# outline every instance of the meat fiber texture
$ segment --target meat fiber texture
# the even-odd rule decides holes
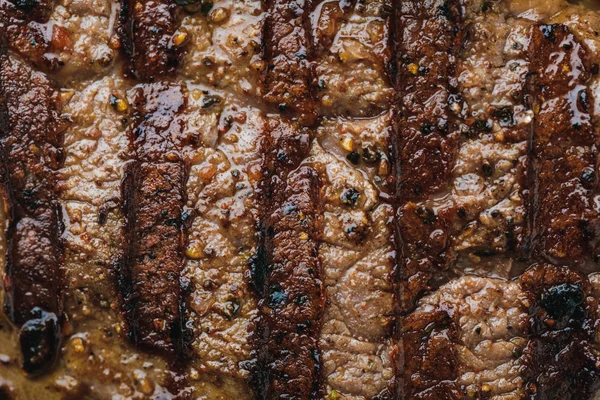
[[[0,0],[0,173],[3,193],[0,211],[0,274],[5,305],[0,320],[0,399],[293,399],[297,400],[476,399],[584,399],[598,397],[600,267],[597,160],[600,131],[600,8],[594,1],[468,0],[217,0],[213,2],[173,0]]]

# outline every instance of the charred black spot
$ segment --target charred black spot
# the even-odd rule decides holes
[[[514,115],[512,107],[504,107],[497,109],[494,111],[494,115],[499,119],[500,125],[505,127],[514,125]]]
[[[223,305],[221,312],[226,319],[231,320],[235,318],[238,314],[240,309],[241,309],[241,304],[240,299],[236,298],[231,298],[230,300],[226,301]]]
[[[200,10],[201,12],[204,16],[208,16],[214,5],[215,4],[211,1],[202,1],[200,6]],[[189,1],[197,2],[199,0],[186,0]],[[179,0],[182,1],[186,1],[184,0]]]
[[[119,208],[120,207],[120,203],[118,201],[114,200],[106,200],[101,206],[98,213],[98,217],[97,220],[99,225],[104,225],[107,221],[109,213],[114,210]]]
[[[475,128],[479,131],[486,132],[490,132],[492,129],[493,124],[491,120],[476,120],[474,124]]]
[[[352,222],[345,224],[344,230],[346,234],[349,239],[355,242],[359,242],[364,239],[367,233],[367,227],[360,225],[360,226]]]
[[[439,13],[439,15],[444,17],[448,19],[452,19],[452,14],[451,9],[448,3],[446,2],[445,2],[438,7]]]
[[[586,89],[584,89],[578,92],[578,104],[581,110],[585,112],[588,112],[589,108],[589,103],[588,94]]]
[[[472,253],[480,257],[490,257],[495,255],[498,254],[496,250],[492,249],[481,249],[473,251],[475,252]]]
[[[433,223],[436,219],[437,218],[433,210],[430,209],[425,207],[420,207],[415,210],[417,216],[422,219],[425,224],[429,224]]]
[[[357,164],[360,162],[360,154],[357,152],[355,151],[351,151],[346,157],[351,163],[356,165]]]
[[[289,158],[287,154],[284,150],[279,150],[276,156],[278,161],[280,161],[286,163],[289,161]]]
[[[31,12],[36,9],[39,5],[40,4],[40,0],[10,0],[16,7],[23,11],[27,13]]]
[[[381,159],[381,155],[377,150],[375,146],[371,145],[367,145],[363,147],[362,156],[363,160],[367,163],[373,163],[378,161]]]
[[[491,177],[494,171],[494,167],[492,165],[489,161],[485,160],[482,165],[482,171],[486,177]]]
[[[288,297],[286,293],[284,292],[280,286],[276,285],[274,285],[270,290],[271,292],[269,296],[269,303],[270,307],[277,307],[288,301]]]
[[[205,109],[211,107],[216,104],[219,104],[222,100],[219,96],[213,95],[206,95],[208,96],[204,96],[201,103],[201,107]]]
[[[200,0],[174,0],[175,4],[183,6],[195,4],[200,2]]]
[[[308,301],[308,297],[305,295],[298,295],[295,299],[294,301],[295,303],[300,305],[304,304]]]
[[[429,73],[431,69],[425,66],[419,66],[418,71],[419,74],[421,75],[425,75]]]
[[[294,203],[286,203],[283,207],[282,209],[285,215],[289,215],[298,210],[298,208],[296,204]]]
[[[188,222],[192,216],[194,211],[193,209],[189,209],[187,208],[183,210],[181,216],[181,221],[184,223]]]
[[[19,337],[20,345],[23,357],[23,370],[27,373],[33,375],[41,373],[47,370],[54,362],[58,353],[60,341],[59,323],[58,318],[54,313],[44,311],[36,307],[32,312],[36,317],[26,322],[22,327],[19,333]]]
[[[552,318],[559,319],[565,318],[569,319],[573,317],[584,301],[585,295],[580,286],[572,284],[566,283],[560,285],[554,286],[546,290],[541,297],[541,303],[544,308]]]

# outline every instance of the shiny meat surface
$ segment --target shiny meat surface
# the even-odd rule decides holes
[[[469,276],[452,281],[441,287],[434,293],[423,298],[415,310],[403,322],[402,335],[407,361],[404,375],[408,377],[402,390],[410,398],[469,398],[520,399],[524,389],[525,381],[521,376],[522,362],[519,357],[525,347],[528,324],[527,297],[518,284],[497,279]]]
[[[8,318],[20,328],[19,341],[23,358],[23,370],[30,374],[40,373],[52,364],[57,355],[57,348],[61,340],[62,310],[62,276],[63,246],[60,239],[62,229],[60,205],[57,200],[57,170],[61,167],[63,159],[64,123],[60,115],[60,106],[56,100],[56,92],[44,74],[33,70],[25,64],[5,55],[0,55],[0,87],[2,120],[0,148],[3,165],[2,189],[6,197],[7,218],[6,269],[4,280],[6,297],[4,307]]]
[[[531,2],[473,4],[465,9],[469,23],[458,57],[458,87],[464,104],[457,108],[464,137],[460,141],[453,188],[436,194],[437,201],[431,201],[428,223],[452,233],[459,224],[435,225],[459,204],[458,217],[468,223],[441,242],[447,252],[436,268],[450,265],[453,273],[437,278],[449,282],[427,294],[397,322],[401,365],[398,376],[397,396],[413,399],[462,398],[532,399],[591,398],[597,395],[597,299],[589,283],[597,269],[596,190],[598,131],[596,109],[590,106],[597,78],[597,36],[585,26],[594,26],[598,20],[594,12],[557,3],[531,10]],[[417,246],[440,244],[437,235],[421,236]],[[419,251],[400,241],[405,259]],[[397,267],[401,273],[412,270],[401,261]],[[400,122],[407,115],[399,112]],[[403,174],[401,162],[397,173]]]
[[[179,85],[148,84],[132,89],[133,125],[129,133],[135,158],[127,167],[123,180],[122,196],[124,203],[126,222],[123,234],[127,240],[118,272],[129,337],[135,344],[173,353],[182,350],[183,323],[180,278],[183,265],[183,225],[181,220],[183,213],[185,172],[183,163],[179,160],[178,147],[173,139],[181,136],[181,126],[178,115],[186,105],[186,96]]]
[[[416,309],[404,319],[401,335],[407,360],[403,373],[405,377],[401,391],[409,398],[431,399],[446,398],[467,399],[578,398],[590,398],[597,376],[598,353],[593,345],[598,318],[596,300],[589,279],[567,268],[548,265],[535,265],[514,282],[470,276],[456,279],[441,287],[434,293],[421,299]]]
[[[599,249],[598,139],[600,135],[600,5],[594,0],[294,0],[0,0],[0,225],[0,274],[5,307],[0,315],[0,399],[121,399],[285,399],[306,400],[495,399],[600,399]]]
[[[394,6],[391,45],[395,56],[391,68],[391,78],[394,83],[393,132],[391,136],[391,146],[396,165],[396,186],[393,192],[394,199],[397,204],[397,241],[405,250],[398,249],[398,258],[402,265],[396,272],[400,281],[400,311],[405,312],[411,309],[420,293],[427,290],[434,274],[444,271],[445,250],[452,218],[458,211],[452,208],[438,215],[431,209],[418,204],[439,192],[445,191],[455,160],[460,137],[456,114],[462,107],[462,97],[456,95],[456,57],[461,39],[457,34],[464,31],[463,5],[461,1],[446,2],[440,1],[430,5],[424,2],[399,2]]]
[[[533,128],[533,169],[537,180],[536,184],[538,192],[533,205],[533,249],[546,261],[562,264],[584,264],[592,251],[597,236],[595,227],[598,223],[598,212],[593,203],[593,198],[597,191],[596,173],[597,141],[591,118],[590,89],[586,87],[591,66],[586,50],[565,25],[534,25],[529,50],[536,55],[531,61],[532,73],[529,92],[533,98],[539,99],[532,105],[537,114]]]

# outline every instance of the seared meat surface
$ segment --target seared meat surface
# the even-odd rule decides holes
[[[443,398],[461,399],[584,398],[590,398],[597,380],[598,353],[594,346],[595,331],[597,323],[597,300],[586,277],[565,267],[539,264],[534,266],[516,281],[509,282],[495,278],[465,277],[456,279],[441,287],[434,293],[421,299],[416,309],[402,321],[401,334],[406,361],[404,365],[402,393],[408,398],[438,399]]]
[[[0,271],[3,308],[0,317],[0,399],[292,399],[297,400],[496,399],[591,399],[600,397],[600,245],[598,171],[600,127],[600,5],[597,1],[469,0],[0,0]]]
[[[60,238],[63,229],[60,206],[57,200],[57,171],[62,164],[63,132],[64,127],[54,89],[44,74],[33,70],[25,64],[6,55],[0,55],[0,74],[3,120],[1,148],[3,164],[3,184],[8,219],[5,268],[6,314],[19,328],[19,342],[23,357],[23,370],[33,375],[48,367],[56,357],[61,338],[62,302],[62,274],[63,248]]]

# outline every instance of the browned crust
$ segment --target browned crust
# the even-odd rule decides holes
[[[173,353],[181,348],[182,330],[182,317],[180,307],[180,275],[183,264],[183,232],[181,218],[184,201],[184,166],[180,163],[170,163],[156,164],[135,162],[129,170],[125,182],[127,233],[127,279],[130,283],[123,294],[129,340],[142,347]]]
[[[294,124],[272,122],[264,139],[264,175],[259,192],[263,199],[261,214],[261,241],[259,245],[259,256],[253,263],[253,278],[261,298],[259,302],[259,319],[255,336],[257,364],[255,374],[255,382],[257,386],[257,397],[263,399],[278,399],[282,398],[311,399],[318,395],[320,383],[320,366],[318,346],[318,337],[325,305],[325,293],[321,275],[321,264],[317,254],[322,223],[319,218],[319,182],[317,173],[311,166],[299,166],[308,152],[310,140],[309,131]]]
[[[352,11],[356,5],[357,0],[346,0],[338,2],[329,2],[324,4],[313,1],[308,2],[312,4],[313,12],[318,11],[319,20],[327,21],[327,24],[317,24],[313,28],[314,35],[313,42],[313,52],[315,57],[325,52],[329,49],[333,42],[340,26]],[[318,7],[322,5],[324,7]],[[315,19],[317,16],[313,16]]]
[[[316,120],[316,114],[315,105],[312,99],[311,88],[312,73],[309,59],[312,46],[310,40],[308,31],[310,12],[309,1],[293,0],[265,0],[265,8],[268,13],[264,23],[263,33],[264,57],[267,63],[263,77],[264,94],[263,98],[267,103],[277,106],[280,112],[294,116],[298,116],[301,124],[307,126],[313,125]]]
[[[301,164],[309,154],[312,131],[302,126],[312,126],[316,121],[316,109],[310,87],[312,75],[308,52],[311,47],[308,33],[311,2],[267,0],[264,5],[267,13],[263,31],[264,50],[263,54],[267,65],[262,81],[265,101],[278,106],[280,112],[298,121],[292,122],[286,119],[268,121],[261,146],[263,155],[263,176],[257,187],[257,195],[261,200],[259,214],[260,237],[256,255],[250,262],[252,280],[259,297],[257,329],[253,335],[256,363],[253,373],[257,399],[312,399],[320,396],[321,371],[318,341],[325,304],[325,291],[321,276],[322,272],[318,251],[321,230],[319,180],[317,171],[311,166]]]
[[[128,60],[125,70],[125,75],[144,81],[153,81],[164,77],[175,72],[181,57],[180,47],[173,44],[173,35],[177,32],[178,24],[176,12],[178,7],[172,0],[121,0],[119,35],[121,42],[121,48]]]
[[[530,324],[531,335],[522,356],[524,368],[523,375],[526,382],[526,399],[588,399],[597,385],[600,361],[594,348],[595,332],[598,320],[598,301],[592,296],[590,284],[587,278],[568,268],[549,265],[535,265],[520,277],[521,287],[529,294]]]
[[[49,367],[56,357],[59,351],[63,277],[61,267],[63,260],[63,250],[60,238],[63,230],[60,206],[57,201],[57,183],[56,170],[61,166],[63,159],[62,151],[64,122],[61,118],[55,92],[45,75],[6,55],[0,55],[0,149],[2,160],[2,182],[5,200],[9,210],[9,223],[7,233],[6,273],[4,282],[7,296],[5,306],[7,315],[17,325],[21,327],[20,340],[24,360],[23,367],[27,373],[38,373]]]
[[[158,163],[166,161],[174,162],[182,159],[181,151],[183,144],[183,130],[185,122],[180,116],[187,104],[187,96],[182,85],[162,82],[161,83],[145,84],[138,85],[131,90],[132,95],[133,119],[130,131],[130,138],[135,155],[138,160]]]
[[[457,329],[450,316],[443,310],[412,314],[402,319],[401,337],[404,362],[402,368],[398,386],[399,398],[406,399],[436,400],[443,399],[448,400],[464,398],[461,388],[456,381],[458,375],[458,359],[455,344],[459,339]]]
[[[455,160],[459,136],[455,115],[451,110],[450,96],[455,89],[452,82],[456,67],[455,55],[458,50],[457,34],[462,25],[461,4],[459,0],[446,1],[438,0],[429,4],[425,2],[403,2],[396,7],[395,16],[396,24],[392,38],[392,45],[395,49],[395,73],[393,79],[396,94],[395,125],[395,134],[397,138],[396,153],[399,172],[397,185],[400,197],[404,202],[417,200],[445,189]]]
[[[55,69],[61,65],[61,61],[57,58],[56,53],[68,48],[72,45],[68,32],[60,26],[51,26],[47,23],[55,2],[51,0],[41,0],[21,1],[7,0],[0,3],[0,33],[5,35],[8,47],[25,58],[37,67],[47,69]]]
[[[187,103],[181,85],[157,83],[139,86],[134,89],[133,123],[129,133],[136,159],[130,164],[123,185],[126,218],[125,233],[127,240],[125,253],[120,272],[124,311],[130,340],[141,347],[172,354],[180,352],[183,344],[182,311],[182,299],[180,280],[183,265],[184,229],[181,217],[185,202],[185,167],[180,158],[177,139],[182,136],[182,126],[177,117]]]
[[[457,34],[463,22],[460,0],[424,2],[420,1],[409,2],[394,0],[392,6],[389,42],[392,58],[389,73],[394,89],[390,151],[394,167],[392,173],[394,181],[392,195],[395,211],[392,239],[396,253],[392,278],[395,283],[396,313],[405,315],[412,310],[419,296],[429,289],[434,270],[443,268],[445,255],[444,250],[449,239],[451,221],[456,217],[456,210],[450,210],[450,215],[435,215],[433,211],[420,206],[416,203],[435,193],[446,189],[457,154],[460,134],[448,100],[463,101],[457,96],[449,97],[454,90],[451,80],[456,68],[455,58],[458,48]],[[454,384],[455,368],[450,338],[447,343],[438,342],[423,330],[428,324],[418,327],[420,318],[423,324],[429,317],[409,317],[397,321],[395,337],[398,341],[398,353],[394,353],[395,379],[390,385],[397,398],[436,398],[441,395],[457,398],[457,389]],[[421,364],[430,356],[439,356],[439,351],[445,351],[442,364],[448,367],[444,370],[451,380],[447,385],[436,383],[435,371],[429,371],[421,378]],[[449,328],[443,323],[444,315],[431,315],[431,327],[439,326],[441,330]],[[433,231],[441,233],[431,239]]]
[[[460,98],[453,95],[452,78],[455,72],[455,54],[458,49],[457,34],[463,24],[460,0],[426,2],[394,2],[394,7],[391,45],[395,56],[391,73],[396,95],[391,149],[396,167],[396,187],[394,195],[397,207],[395,238],[398,252],[395,273],[401,281],[399,304],[400,313],[410,311],[420,293],[428,289],[432,271],[444,267],[444,249],[450,233],[450,223],[455,218],[456,210],[450,210],[448,215],[434,215],[431,210],[420,207],[415,203],[447,188],[456,156],[460,137],[455,114],[451,111],[452,101],[461,102]],[[434,231],[438,232],[434,239],[429,239]]]
[[[533,28],[529,52],[531,59],[530,95],[534,100],[533,108],[536,112],[533,129],[532,170],[535,177],[534,192],[531,205],[533,238],[532,243],[534,256],[555,264],[582,265],[592,253],[594,244],[597,240],[599,216],[594,207],[593,195],[597,190],[598,180],[596,175],[597,141],[590,117],[592,104],[589,89],[585,86],[590,76],[587,65],[587,50],[564,25],[538,25]]]

